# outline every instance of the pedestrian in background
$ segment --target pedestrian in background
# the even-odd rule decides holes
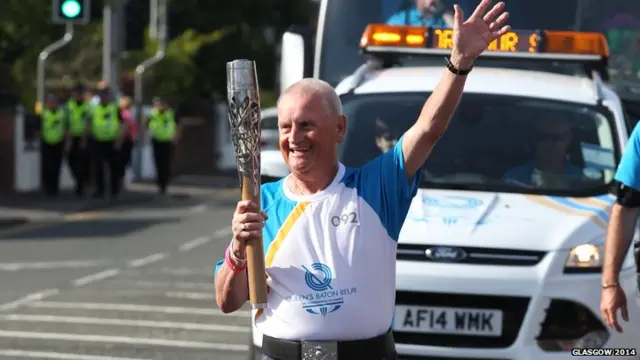
[[[77,84],[73,89],[70,97],[66,104],[66,120],[70,142],[67,143],[67,160],[73,177],[75,181],[75,192],[76,196],[83,196],[89,176],[88,126],[91,116],[91,106],[86,99],[86,88],[81,84]]]
[[[65,142],[68,141],[64,109],[60,106],[56,96],[50,94],[46,96],[45,107],[42,114],[42,118],[40,134],[41,140],[41,177],[44,191],[47,196],[55,196],[59,194],[60,173],[62,164],[65,147]]]
[[[174,111],[159,97],[153,98],[153,109],[147,123],[147,127],[151,135],[156,173],[156,180],[159,194],[164,195],[167,193],[167,189],[170,179],[171,162],[174,148],[178,141],[180,136],[180,128]]]
[[[121,188],[121,167],[120,162],[121,156],[120,152],[124,135],[126,131],[126,124],[123,122],[119,107],[111,98],[111,90],[105,89],[99,93],[100,99],[100,103],[95,105],[90,125],[92,141],[91,142],[91,149],[96,168],[96,190],[94,194],[94,198],[101,198],[105,196],[105,167],[108,168],[110,187],[110,196],[115,199],[119,196]]]
[[[124,136],[121,149],[121,158],[120,162],[121,170],[120,175],[122,184],[125,183],[128,168],[131,162],[132,150],[137,137],[138,125],[133,117],[131,109],[132,102],[130,96],[124,96],[120,98],[119,105],[121,115],[123,121],[126,126],[126,130]]]

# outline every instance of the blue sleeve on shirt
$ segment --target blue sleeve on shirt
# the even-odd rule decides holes
[[[615,176],[615,180],[629,187],[640,190],[640,127],[636,125],[625,148]]]
[[[353,174],[345,177],[345,186],[356,187],[359,195],[377,213],[391,238],[397,241],[402,226],[408,213],[412,200],[416,195],[423,171],[418,171],[412,180],[407,178],[405,170],[404,156],[402,150],[402,137],[393,149],[381,155],[358,169],[353,169]]]

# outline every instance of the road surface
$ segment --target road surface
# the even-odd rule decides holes
[[[141,359],[207,359],[246,360],[249,335],[249,319],[247,310],[228,316],[219,312],[215,304],[212,280],[215,261],[221,256],[230,238],[229,222],[235,197],[229,195],[223,204],[211,197],[185,200],[170,200],[69,216],[62,222],[41,227],[25,228],[0,236],[0,359],[136,360]]]

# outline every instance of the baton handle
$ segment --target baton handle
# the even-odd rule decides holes
[[[256,239],[246,242],[247,270],[248,276],[249,294],[249,298],[252,309],[262,309],[266,307],[267,303],[267,293],[266,274],[264,248],[262,234]],[[251,200],[260,207],[260,196],[259,192],[254,195],[251,190],[253,186],[251,179],[247,177],[242,177],[242,195],[241,193],[242,200]]]

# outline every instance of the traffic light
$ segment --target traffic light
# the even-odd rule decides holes
[[[76,25],[85,25],[89,23],[90,19],[90,11],[91,7],[90,0],[52,0],[52,19],[53,23],[58,24],[72,23]]]

